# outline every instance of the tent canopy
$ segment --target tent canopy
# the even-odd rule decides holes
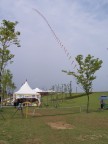
[[[41,104],[41,100],[40,102],[41,98],[41,95],[40,94],[36,92],[32,89],[31,88],[27,82],[28,81],[26,81],[17,92],[14,93],[13,98],[13,102],[17,99],[36,99],[39,101],[39,105]]]
[[[26,81],[17,92],[13,93],[16,95],[18,94],[19,95],[36,95],[36,92],[33,90],[31,88],[27,82],[28,81]]]
[[[39,92],[44,92],[44,91],[38,88],[35,88],[34,91],[38,93]]]

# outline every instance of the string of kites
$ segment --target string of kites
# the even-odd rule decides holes
[[[39,14],[44,20],[47,24],[51,31],[55,39],[59,45],[61,49],[62,48],[63,49],[66,55],[71,62],[71,64],[73,67],[73,69],[75,69],[77,65],[76,65],[74,60],[70,60],[73,58],[70,56],[70,54],[67,49],[60,40],[57,36],[53,29],[52,28],[48,21],[42,13],[36,9],[32,9]]]

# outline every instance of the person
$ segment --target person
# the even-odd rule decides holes
[[[104,107],[104,101],[102,100],[100,101],[101,107],[102,110]]]
[[[14,106],[16,109],[17,104],[17,100],[15,100],[14,102]]]

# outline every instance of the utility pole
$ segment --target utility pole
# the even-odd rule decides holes
[[[71,98],[72,88],[72,81],[70,81],[70,96]]]
[[[77,92],[77,86],[76,88],[76,94]]]

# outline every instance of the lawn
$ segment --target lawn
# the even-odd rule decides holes
[[[29,107],[28,109],[28,113],[27,117],[25,116],[26,108],[23,108],[24,117],[23,115],[22,117],[21,110],[16,111],[16,109],[12,107],[8,108],[3,108],[0,112],[5,117],[5,121],[0,114],[0,144],[107,144],[108,142],[108,111],[106,110],[99,110],[99,101],[98,99],[100,95],[107,95],[107,93],[95,93],[90,95],[90,112],[86,114],[86,110],[82,108],[81,113],[79,108],[75,106],[85,106],[86,104],[87,98],[88,97],[84,96],[78,98],[70,99],[64,99],[62,103],[61,101],[58,108],[57,108],[46,106],[48,107],[43,107],[38,109],[33,107]]]

